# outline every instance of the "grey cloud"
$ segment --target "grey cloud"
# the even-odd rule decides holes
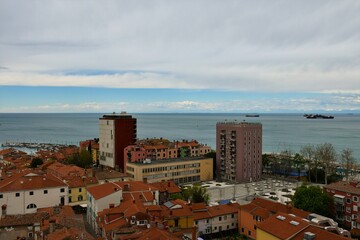
[[[198,88],[218,88],[221,81],[221,88],[242,90],[285,91],[307,91],[360,90],[358,75],[360,62],[360,3],[356,0],[289,1],[285,0],[268,1],[264,0],[250,1],[238,1],[100,1],[0,1],[0,52],[0,65],[5,65],[17,72],[56,72],[94,69],[119,71],[128,70],[138,70],[146,72],[167,72],[179,77],[163,80],[167,87],[187,86]],[[145,85],[151,87],[155,82],[148,81]],[[53,85],[50,80],[42,85]]]

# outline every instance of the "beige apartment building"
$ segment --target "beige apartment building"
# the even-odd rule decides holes
[[[173,180],[177,184],[183,184],[196,182],[203,181],[208,181],[213,179],[213,158],[198,158],[178,159],[148,160],[143,163],[127,163],[127,172],[128,176],[134,180],[139,181],[147,180],[149,182],[158,182],[162,181]]]
[[[242,182],[250,182],[260,180],[262,175],[262,126],[260,123],[240,122],[219,122],[216,126],[216,167],[217,179],[224,181],[235,182],[241,183]]]

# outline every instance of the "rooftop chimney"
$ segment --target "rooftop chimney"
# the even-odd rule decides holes
[[[304,235],[304,240],[311,240],[315,239],[316,235],[316,234],[309,232],[305,232]]]

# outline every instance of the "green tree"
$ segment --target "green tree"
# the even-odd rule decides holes
[[[298,174],[298,180],[300,180],[300,175],[301,169],[303,169],[305,165],[305,161],[303,157],[303,156],[298,153],[296,153],[293,158],[293,160],[292,158],[294,166],[297,170]]]
[[[92,165],[93,164],[92,159],[91,153],[90,152],[86,150],[83,150],[79,153],[74,154],[70,157],[69,157],[65,163],[69,164],[73,164],[80,167],[85,168],[86,168]]]
[[[345,173],[346,181],[349,181],[349,172],[353,169],[354,169],[356,161],[352,154],[352,150],[348,148],[344,149],[343,149],[341,153],[341,162]]]
[[[181,194],[177,194],[172,196],[171,199],[181,199],[187,201],[189,200],[194,203],[200,203],[205,202],[203,203],[208,204],[210,197],[208,193],[207,192],[206,188],[204,188],[198,185],[194,185],[190,187],[182,187],[182,189]]]
[[[332,217],[333,214],[334,204],[333,198],[329,195],[327,193],[323,192],[321,188],[317,186],[310,186],[302,185],[296,189],[294,196],[293,195],[292,200],[294,207],[313,213],[316,213],[325,216]]]
[[[308,165],[308,179],[310,183],[311,181],[311,174],[313,168],[315,171],[315,182],[318,182],[318,172],[319,162],[315,157],[315,146],[310,144],[307,145],[303,146],[302,146],[300,150],[300,153],[303,157],[305,161]]]
[[[325,172],[325,185],[327,185],[327,178],[329,174],[329,170],[331,173],[331,170],[333,167],[336,160],[336,154],[337,156],[335,149],[332,144],[328,143],[323,143],[325,144],[321,144],[316,147],[316,158],[320,160]]]
[[[39,158],[33,158],[31,164],[30,163],[30,168],[34,168],[38,167],[38,166],[43,164],[43,160]]]

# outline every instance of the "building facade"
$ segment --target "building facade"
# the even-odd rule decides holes
[[[339,181],[341,182],[332,183],[323,187],[324,191],[328,194],[334,198],[335,210],[335,219],[338,223],[342,225],[348,229],[356,228],[357,224],[357,219],[360,218],[360,183],[354,182],[349,182]]]
[[[126,147],[124,151],[124,158],[129,162],[142,162],[148,159],[153,160],[170,159],[192,157],[201,157],[210,152],[211,152],[211,147],[199,143],[195,140],[188,141],[188,140],[170,142],[169,140],[160,138],[161,139],[155,139],[143,140],[139,141],[136,145],[131,145]]]
[[[260,180],[262,175],[262,126],[260,123],[238,122],[219,122],[216,126],[216,153],[217,157],[216,164],[216,178],[223,181],[236,182],[250,182]]]
[[[127,172],[130,177],[134,180],[138,181],[142,181],[146,179],[149,182],[157,182],[162,181],[173,180],[177,184],[183,184],[202,181],[208,181],[213,179],[213,158],[190,158],[188,159],[173,159],[150,161],[143,163],[127,163]]]
[[[99,119],[99,152],[100,150],[99,159],[99,163],[100,165],[112,168],[124,173],[126,172],[126,160],[124,157],[124,148],[135,143],[137,135],[137,123],[136,119],[129,115],[124,112],[120,114],[103,115],[103,117]]]
[[[68,204],[68,186],[63,182],[50,174],[45,174],[29,172],[20,172],[0,182],[0,204],[2,207],[1,215],[10,215],[34,213],[40,208],[50,207]]]

